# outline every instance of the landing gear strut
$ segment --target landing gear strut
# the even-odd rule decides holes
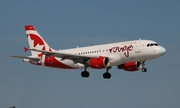
[[[111,74],[108,72],[111,67],[109,67],[105,70],[107,71],[103,74],[103,78],[106,79],[110,79],[111,78]]]
[[[81,72],[81,76],[84,78],[88,78],[90,74],[89,73],[86,69],[85,70]]]
[[[141,71],[143,72],[147,72],[147,68],[143,67],[145,66],[145,61],[142,62],[142,67]]]

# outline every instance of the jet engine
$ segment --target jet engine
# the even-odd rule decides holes
[[[118,66],[118,69],[124,69],[126,71],[136,71],[140,69],[141,67],[141,62],[127,62],[129,63],[125,63]]]
[[[97,58],[91,58],[89,61],[89,65],[91,68],[100,69],[104,68],[109,67],[110,63],[109,59],[106,57],[99,57]]]

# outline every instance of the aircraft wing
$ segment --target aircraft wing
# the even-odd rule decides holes
[[[81,60],[86,59],[95,58],[100,56],[85,55],[77,55],[69,53],[67,53],[56,51],[49,51],[34,49],[30,49],[30,50],[43,53],[45,55],[47,56],[45,57],[52,56],[58,57],[63,59],[61,60],[70,59],[71,60],[80,62]]]

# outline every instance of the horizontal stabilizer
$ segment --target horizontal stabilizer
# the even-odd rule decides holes
[[[37,61],[41,59],[37,57],[32,57],[20,56],[11,56],[11,57],[24,59],[28,59],[36,61],[37,59]]]

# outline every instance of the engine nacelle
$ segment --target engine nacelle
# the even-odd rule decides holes
[[[124,69],[126,71],[135,71],[139,70],[141,66],[141,62],[127,62],[129,63],[125,63],[118,66],[118,69]]]
[[[106,57],[100,57],[98,58],[91,58],[89,62],[89,65],[91,68],[100,69],[104,68],[109,67],[110,63],[108,58]]]

